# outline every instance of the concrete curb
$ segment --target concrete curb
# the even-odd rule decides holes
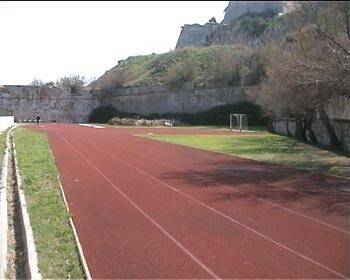
[[[82,248],[76,229],[73,219],[69,216],[69,222],[72,229],[75,240],[77,246],[80,259],[80,260],[82,264],[85,276],[87,280],[91,280],[92,279],[91,274],[88,267]],[[57,170],[57,177],[60,189],[61,194],[67,210],[67,211],[70,216],[70,212],[67,200],[64,191],[63,187],[61,183],[60,177]],[[49,149],[51,155],[54,160],[54,156],[51,149]]]
[[[3,160],[2,168],[1,172],[0,193],[0,279],[5,279],[6,274],[7,270],[7,239],[8,229],[7,196],[7,191],[8,169],[8,162],[9,152],[10,146],[9,131],[7,133],[5,150],[5,154]]]
[[[25,267],[27,278],[34,279],[42,279],[41,275],[38,268],[38,259],[33,236],[33,232],[31,226],[24,193],[22,188],[22,184],[20,172],[18,167],[18,163],[16,153],[15,143],[12,140],[12,148],[15,166],[17,188],[16,188],[19,199],[20,205],[20,215],[24,244],[26,251],[26,267]],[[15,125],[10,131],[11,137],[11,141],[12,139],[12,130],[17,126]]]

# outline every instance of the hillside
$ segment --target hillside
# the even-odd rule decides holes
[[[258,83],[263,74],[261,54],[261,50],[253,50],[247,47],[241,46],[211,46],[202,48],[186,48],[161,54],[155,54],[139,56],[133,56],[118,62],[118,65],[108,71],[101,77],[91,84],[91,86],[103,90],[113,90],[117,88],[140,86],[145,86],[153,84],[164,84],[170,87],[175,87],[183,82],[190,81],[197,83],[210,80],[222,85],[250,85]]]
[[[162,84],[174,87],[189,80],[198,83],[209,81],[217,82],[221,85],[230,85],[234,86],[241,85],[246,86],[259,84],[264,73],[263,64],[266,50],[268,50],[271,42],[277,42],[282,43],[291,39],[295,30],[305,23],[293,8],[287,13],[277,13],[281,10],[271,10],[269,5],[254,2],[255,12],[249,12],[250,6],[245,3],[230,3],[226,13],[226,23],[218,23],[212,20],[204,25],[195,24],[191,25],[185,25],[182,30],[175,50],[167,53],[136,56],[132,56],[118,62],[116,66],[108,71],[90,86],[112,93],[117,88]],[[232,13],[232,6],[242,5],[241,15]],[[228,16],[234,17],[228,22]]]

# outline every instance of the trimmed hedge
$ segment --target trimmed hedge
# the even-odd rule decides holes
[[[248,125],[266,125],[267,119],[263,114],[261,106],[248,101],[244,101],[235,103],[219,106],[206,111],[202,111],[195,113],[168,113],[160,114],[154,113],[147,116],[133,113],[120,112],[110,105],[103,107],[99,107],[94,110],[90,116],[89,122],[102,123],[106,123],[114,117],[125,118],[134,118],[157,119],[175,119],[182,123],[190,125],[229,125],[229,113],[243,113],[248,115]]]

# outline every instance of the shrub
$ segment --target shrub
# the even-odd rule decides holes
[[[266,117],[264,117],[261,106],[248,101],[242,101],[236,103],[219,106],[206,111],[202,111],[195,113],[177,113],[151,114],[147,117],[153,119],[158,119],[162,118],[167,119],[175,119],[182,123],[193,125],[229,125],[229,113],[242,113],[247,114],[248,120],[249,125],[265,125],[267,121]]]
[[[115,117],[120,118],[131,118],[138,119],[142,116],[141,115],[134,113],[123,112],[119,111],[111,105],[106,105],[108,106],[103,106],[95,108],[90,115],[88,121],[91,123],[106,123],[110,120]]]
[[[195,68],[193,64],[186,60],[184,61],[175,63],[167,72],[164,77],[164,81],[172,88],[175,88],[187,81],[191,81],[194,79],[195,75]]]
[[[110,105],[107,106],[95,108],[90,115],[88,121],[91,123],[105,123],[107,122],[114,117],[116,113],[116,109]]]
[[[262,35],[265,30],[268,26],[267,22],[264,18],[258,17],[254,18],[246,17],[242,19],[240,23],[240,28],[242,31],[247,32],[248,35],[252,37],[258,37]]]

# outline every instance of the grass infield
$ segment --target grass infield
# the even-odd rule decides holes
[[[60,192],[59,183],[57,177],[57,172],[53,157],[52,157],[46,135],[40,132],[33,131],[23,128],[16,128],[13,134],[13,138],[16,146],[18,164],[21,172],[22,184],[25,195],[36,247],[38,255],[38,265],[43,278],[82,278],[84,276],[72,230],[69,224],[69,215]]]
[[[263,134],[241,135],[228,136],[226,135],[155,135],[151,138],[172,143],[228,154],[250,159],[272,163],[307,170],[311,170],[322,173],[339,176],[350,179],[350,158],[346,155],[342,155],[317,147],[300,142],[285,136],[276,135],[268,133]]]

